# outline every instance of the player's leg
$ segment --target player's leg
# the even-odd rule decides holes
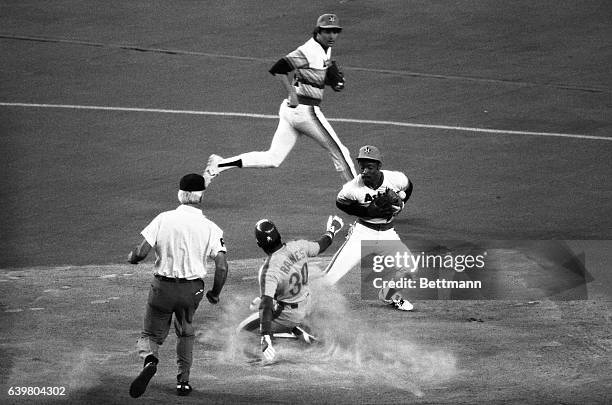
[[[343,144],[333,129],[318,106],[308,106],[308,120],[302,123],[298,127],[299,130],[316,141],[320,145],[327,150],[331,157],[334,164],[335,168],[341,175],[345,181],[351,180],[357,176],[355,168],[348,149]]]
[[[295,306],[279,304],[277,310],[273,315],[272,326],[272,330],[275,335],[282,333],[288,333],[293,335],[302,341],[308,343],[314,343],[318,340],[311,332],[309,327],[304,325],[304,321],[307,315],[312,312],[312,303],[310,294]]]
[[[259,311],[253,312],[242,321],[238,325],[235,330],[235,336],[233,337],[232,344],[244,354],[248,359],[257,361],[261,360],[261,347],[259,346],[260,340],[260,314]]]
[[[359,264],[362,256],[361,245],[362,236],[361,231],[362,226],[355,224],[350,230],[345,241],[334,255],[324,270],[324,274],[322,281],[329,284],[335,284],[347,273],[354,267]]]
[[[205,170],[203,175],[207,186],[220,172],[234,168],[274,168],[279,167],[293,148],[297,140],[299,133],[291,126],[291,115],[295,113],[294,109],[290,109],[285,103],[282,103],[279,112],[279,122],[273,137],[268,151],[253,151],[227,158],[223,158],[214,154],[210,156]]]
[[[310,326],[303,322],[293,328],[292,333],[296,335],[300,339],[304,342],[308,344],[318,343],[322,343],[322,340],[316,335],[312,332]]]
[[[412,256],[410,249],[402,242],[394,229],[379,232],[380,237],[379,242],[378,254],[386,256],[391,256],[395,257],[398,253],[401,257]],[[384,302],[393,306],[397,309],[405,311],[409,311],[413,309],[413,305],[406,298],[403,289],[399,289],[384,287],[379,292],[379,299]],[[396,267],[392,280],[397,281],[403,278],[411,278],[411,268]]]
[[[260,322],[259,312],[253,312],[238,325],[236,329],[236,333],[239,334],[243,332],[251,333],[255,333],[259,332]]]
[[[285,317],[279,318],[280,314],[286,315],[286,311],[275,311],[274,314],[277,317],[273,317],[271,330],[275,334],[279,333],[283,337],[290,337],[289,335],[293,333],[292,330],[294,326],[299,325],[299,323],[292,320],[285,319]],[[237,334],[247,333],[248,334],[259,334],[260,324],[260,312],[253,312],[238,325],[236,329]]]
[[[280,121],[276,131],[273,137],[268,151],[246,153],[238,156],[238,160],[243,168],[278,168],[293,148],[297,140],[299,134],[287,121]],[[223,168],[223,160],[218,167]]]
[[[275,303],[273,312],[272,325],[271,329],[273,333],[290,333],[294,325],[286,322],[289,320],[286,318],[287,312],[284,308],[280,307]],[[253,312],[238,325],[235,333],[240,334],[244,332],[251,334],[259,334],[260,330],[260,323],[261,309],[257,312]]]
[[[310,293],[299,305],[297,309],[293,310],[292,321],[295,326],[293,327],[292,332],[294,334],[300,339],[307,344],[322,343],[322,341],[318,335],[314,332],[308,324],[307,318],[312,314],[312,301]]]

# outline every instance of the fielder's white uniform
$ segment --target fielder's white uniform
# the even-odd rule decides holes
[[[249,152],[233,157],[223,159],[218,162],[218,171],[220,172],[235,166],[243,167],[265,168],[278,167],[285,159],[294,146],[300,135],[305,135],[311,138],[328,151],[334,163],[336,171],[340,172],[345,181],[353,179],[357,174],[348,150],[343,144],[323,114],[319,106],[322,100],[324,91],[326,71],[331,62],[331,47],[324,49],[322,45],[312,38],[282,59],[295,71],[294,83],[299,103],[296,107],[289,107],[287,98],[281,103],[279,111],[279,122],[271,143],[269,150]]]
[[[393,244],[386,243],[386,241],[398,241],[403,251],[410,255],[410,250],[400,240],[399,236],[394,229],[392,223],[395,217],[389,218],[358,218],[348,235],[346,240],[333,257],[325,270],[324,281],[333,284],[337,282],[349,271],[360,263],[361,258],[370,254],[383,255],[395,255],[397,251],[397,243]],[[405,191],[408,187],[409,181],[406,175],[398,171],[381,170],[384,177],[382,184],[376,190],[365,185],[361,175],[345,184],[337,196],[337,201],[347,203],[356,202],[363,206],[368,206],[378,193],[390,188],[396,192]],[[371,251],[362,251],[361,241],[372,241]]]

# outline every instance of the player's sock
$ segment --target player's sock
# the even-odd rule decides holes
[[[231,169],[235,167],[241,168],[243,167],[243,163],[241,158],[237,158],[233,157],[235,158],[228,158],[221,160],[217,166],[217,169],[219,173],[229,169]]]
[[[218,165],[219,169],[224,168],[237,167],[241,168],[243,166],[242,159],[223,159]]]
[[[392,303],[397,300],[401,299],[401,295],[398,291],[400,290],[393,288],[387,287],[379,290],[379,299],[387,303]]]

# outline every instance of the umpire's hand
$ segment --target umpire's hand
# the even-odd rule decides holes
[[[211,304],[216,305],[219,301],[219,295],[215,295],[212,290],[209,290],[206,294],[206,296],[208,300]]]

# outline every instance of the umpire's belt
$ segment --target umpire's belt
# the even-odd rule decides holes
[[[357,222],[362,225],[368,228],[378,231],[385,231],[393,228],[393,224],[391,223],[375,224],[367,222],[363,220],[359,219]]]
[[[172,282],[181,283],[185,283],[192,282],[197,280],[199,279],[192,279],[194,280],[183,278],[176,278],[168,277],[157,274],[155,274],[155,278],[159,279],[161,281]]]
[[[321,100],[305,96],[302,96],[298,95],[298,100],[299,104],[315,106],[319,106],[321,102]]]
[[[298,307],[298,303],[287,303],[279,301],[277,301],[278,306],[282,309],[283,309],[286,307],[293,309],[299,308]]]

